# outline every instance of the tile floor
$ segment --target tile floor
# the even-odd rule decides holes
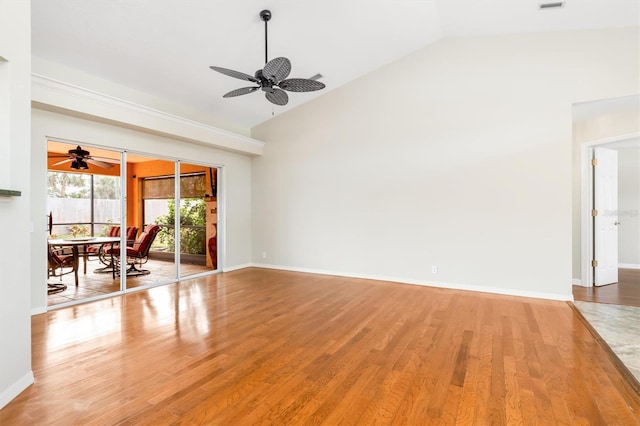
[[[119,278],[113,280],[111,273],[94,273],[94,269],[104,267],[101,263],[94,259],[89,261],[87,265],[87,273],[83,274],[83,266],[81,262],[78,285],[76,288],[73,274],[64,275],[61,280],[57,277],[49,277],[48,283],[62,283],[68,286],[63,292],[48,294],[48,306],[56,305],[103,295],[119,290]],[[151,271],[150,275],[143,275],[136,277],[128,277],[127,282],[127,288],[150,285],[170,280],[175,277],[175,263],[158,260],[150,260],[143,268]],[[182,263],[181,268],[181,276],[185,277],[198,273],[212,271],[207,266]]]
[[[625,306],[599,303],[576,301],[573,303],[598,333],[607,343],[613,351],[639,382],[640,380],[640,307]]]

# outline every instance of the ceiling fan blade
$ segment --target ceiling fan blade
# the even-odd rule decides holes
[[[290,79],[284,80],[279,83],[279,87],[284,90],[292,92],[307,92],[320,90],[326,87],[323,83],[310,79],[292,78],[294,79]]]
[[[65,160],[63,160],[53,164],[50,166],[55,166],[67,163],[73,161],[73,159],[68,158]]]
[[[264,66],[263,71],[263,76],[268,79],[272,81],[277,83],[286,78],[289,74],[291,70],[291,64],[288,58],[283,57],[279,57],[270,61]]]
[[[247,74],[237,71],[215,66],[210,66],[211,69],[221,73],[228,76],[239,79],[254,82],[256,83],[259,82],[256,78],[248,74]]]
[[[90,159],[91,159],[108,163],[115,164],[120,164],[120,160],[118,159],[107,158],[103,157],[91,156]]]
[[[100,167],[109,169],[114,167],[110,164],[102,161],[100,161],[90,158],[86,158],[85,160],[87,163],[95,165]]]
[[[308,79],[313,80],[320,80],[318,79],[325,77],[322,74],[318,73]]]
[[[287,93],[277,88],[273,88],[265,92],[266,97],[271,103],[282,106],[288,104],[288,97]]]
[[[259,89],[259,87],[243,87],[245,88],[241,88],[233,90],[222,96],[225,98],[234,97],[251,93]]]

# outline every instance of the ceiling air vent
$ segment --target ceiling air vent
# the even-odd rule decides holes
[[[539,9],[541,10],[554,9],[561,8],[563,7],[565,2],[549,2],[547,3],[540,3],[539,5]]]

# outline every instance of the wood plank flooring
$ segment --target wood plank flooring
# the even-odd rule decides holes
[[[619,279],[618,283],[597,287],[591,287],[573,286],[573,294],[575,300],[580,301],[640,307],[640,269],[619,269]]]
[[[76,306],[32,317],[33,369],[37,381],[0,412],[2,426],[31,424],[48,425],[277,424],[402,424],[413,425],[438,424],[640,424],[640,397],[629,385],[591,333],[567,303],[327,276],[249,268]]]

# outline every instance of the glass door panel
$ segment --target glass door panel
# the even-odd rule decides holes
[[[115,230],[119,230],[121,221],[121,205],[119,152],[53,141],[48,141],[47,208],[49,213],[48,264],[48,305],[52,306],[101,297],[120,290],[120,280],[113,272],[113,265],[119,256],[113,248],[117,247]]]
[[[152,286],[177,280],[177,274],[174,248],[175,236],[175,162],[140,155],[128,154],[128,163],[129,175],[127,187],[128,196],[127,217],[139,227],[138,238],[129,257],[126,289],[130,289],[142,286]]]
[[[180,219],[180,278],[213,271],[217,269],[217,202],[216,185],[217,169],[209,167],[180,162],[180,209],[179,213]]]

